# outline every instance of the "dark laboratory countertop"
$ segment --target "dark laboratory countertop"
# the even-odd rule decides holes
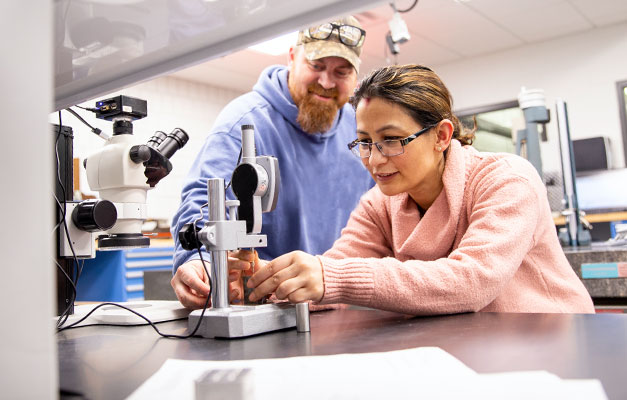
[[[231,360],[388,351],[437,345],[480,373],[527,370],[546,370],[563,378],[600,378],[609,399],[626,399],[627,395],[624,367],[627,357],[627,314],[598,314],[594,315],[477,313],[430,317],[411,317],[383,311],[350,309],[311,313],[311,333],[299,334],[293,329],[233,340],[197,338],[178,340],[160,338],[150,327],[87,327],[63,332],[57,335],[61,389],[83,394],[88,399],[122,399],[129,395],[161,367],[167,358],[195,360]],[[159,324],[160,331],[182,334],[187,331],[187,320]]]

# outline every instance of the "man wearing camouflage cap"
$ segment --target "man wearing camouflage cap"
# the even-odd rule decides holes
[[[264,70],[253,90],[230,102],[219,115],[184,183],[181,204],[172,222],[172,235],[175,241],[174,276],[171,283],[180,302],[189,309],[202,308],[209,292],[209,282],[197,253],[183,250],[178,240],[178,233],[184,224],[192,222],[200,216],[200,207],[207,202],[207,178],[219,177],[228,182],[237,161],[241,145],[241,125],[254,124],[257,154],[277,156],[281,177],[280,192],[276,209],[263,215],[262,233],[268,235],[268,247],[258,249],[260,259],[269,260],[294,250],[302,250],[311,254],[321,254],[331,247],[360,198],[373,184],[368,172],[346,147],[357,136],[354,110],[347,102],[355,87],[365,32],[355,17],[347,17],[311,27],[299,32],[297,43],[289,51],[288,66],[271,66]],[[230,298],[236,302],[242,299],[242,288],[232,284]],[[230,279],[234,281],[239,277],[238,271],[231,271]],[[227,199],[234,199],[232,192],[227,191]],[[203,255],[204,260],[210,260],[209,255]]]

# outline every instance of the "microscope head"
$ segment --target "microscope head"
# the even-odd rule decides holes
[[[138,143],[133,134],[132,121],[147,116],[147,101],[126,96],[119,96],[96,102],[96,114],[98,118],[113,121],[113,136],[109,138],[103,147],[86,159],[84,163],[90,188],[98,192],[101,199],[114,203],[117,213],[117,223],[98,237],[99,250],[112,250],[135,247],[149,247],[150,239],[143,235],[141,228],[147,216],[146,200],[147,191],[151,189],[173,169],[170,160],[174,153],[185,145],[189,138],[184,130],[177,128],[168,134],[158,131],[144,144]]]

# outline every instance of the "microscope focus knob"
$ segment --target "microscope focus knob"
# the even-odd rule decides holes
[[[114,226],[117,220],[117,210],[115,206],[111,201],[105,200],[87,200],[78,204],[74,209],[72,213],[72,223],[81,230],[89,232],[106,231]]]
[[[130,148],[129,155],[130,158],[134,163],[139,164],[148,161],[151,157],[151,153],[150,148],[146,145],[136,145]]]

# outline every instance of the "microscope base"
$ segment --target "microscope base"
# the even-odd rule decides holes
[[[277,330],[296,327],[296,309],[294,305],[288,304],[264,304],[260,305],[233,306],[222,309],[210,309],[206,310],[199,328],[195,334],[207,338],[236,338],[250,336]],[[188,316],[188,326],[190,330],[194,329],[203,310],[195,310]]]

